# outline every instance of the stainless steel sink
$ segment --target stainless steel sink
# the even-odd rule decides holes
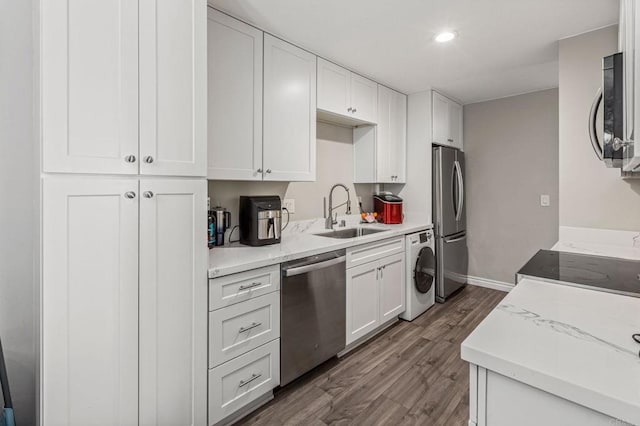
[[[333,238],[344,239],[364,236],[381,232],[387,231],[383,229],[363,228],[346,228],[344,229],[339,229],[315,234],[315,235],[324,237]]]

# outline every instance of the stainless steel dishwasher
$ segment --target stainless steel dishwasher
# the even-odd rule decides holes
[[[334,356],[345,348],[346,336],[346,262],[345,250],[340,250],[281,264],[282,280],[281,297],[281,386],[286,385],[301,375]]]

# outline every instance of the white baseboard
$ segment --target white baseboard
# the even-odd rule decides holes
[[[508,292],[514,288],[514,284],[499,281],[478,277],[471,276],[467,276],[467,283],[471,285],[488,288],[501,291]]]

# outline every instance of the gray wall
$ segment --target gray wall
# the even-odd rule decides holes
[[[560,226],[567,226],[640,231],[640,180],[633,181],[621,179],[619,170],[606,168],[595,156],[589,141],[587,121],[593,97],[601,84],[602,74],[601,69],[603,57],[618,51],[617,40],[617,25],[559,41],[559,111],[560,123],[559,127],[560,181]]]
[[[467,212],[469,259],[469,275],[510,283],[514,282],[514,274],[539,248],[549,248],[558,240],[558,89],[532,93],[464,106],[464,144],[466,160]],[[550,194],[551,207],[540,207],[540,194]]]
[[[32,0],[1,0],[0,5],[0,138],[0,197],[2,204],[0,211],[0,335],[4,348],[17,422],[20,426],[35,424],[35,391],[36,357],[35,323],[36,307],[36,250],[38,246],[37,211],[36,144],[34,126],[34,72],[33,55],[34,41],[32,21],[33,5]]]
[[[237,225],[239,195],[279,195],[283,200],[287,198],[295,200],[295,213],[291,215],[291,220],[299,220],[323,217],[323,197],[328,197],[330,189],[335,183],[343,183],[349,187],[352,204],[352,213],[358,214],[357,196],[361,196],[365,210],[370,210],[372,206],[373,185],[367,184],[353,184],[353,131],[349,128],[318,122],[317,127],[317,173],[315,182],[279,182],[209,181],[209,193],[212,207],[218,205],[225,207],[232,212],[232,225]],[[334,191],[334,206],[346,201],[345,191],[339,188]],[[342,207],[335,211],[340,214],[344,214],[346,207]],[[234,234],[234,240],[238,236]]]

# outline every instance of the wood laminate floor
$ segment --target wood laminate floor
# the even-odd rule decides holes
[[[468,420],[468,401],[469,371],[468,364],[460,359],[460,344],[507,293],[473,286],[468,286],[444,304],[438,304],[412,322],[401,321],[341,359],[330,360],[284,388],[277,390],[272,401],[239,423],[247,425],[466,425]]]

